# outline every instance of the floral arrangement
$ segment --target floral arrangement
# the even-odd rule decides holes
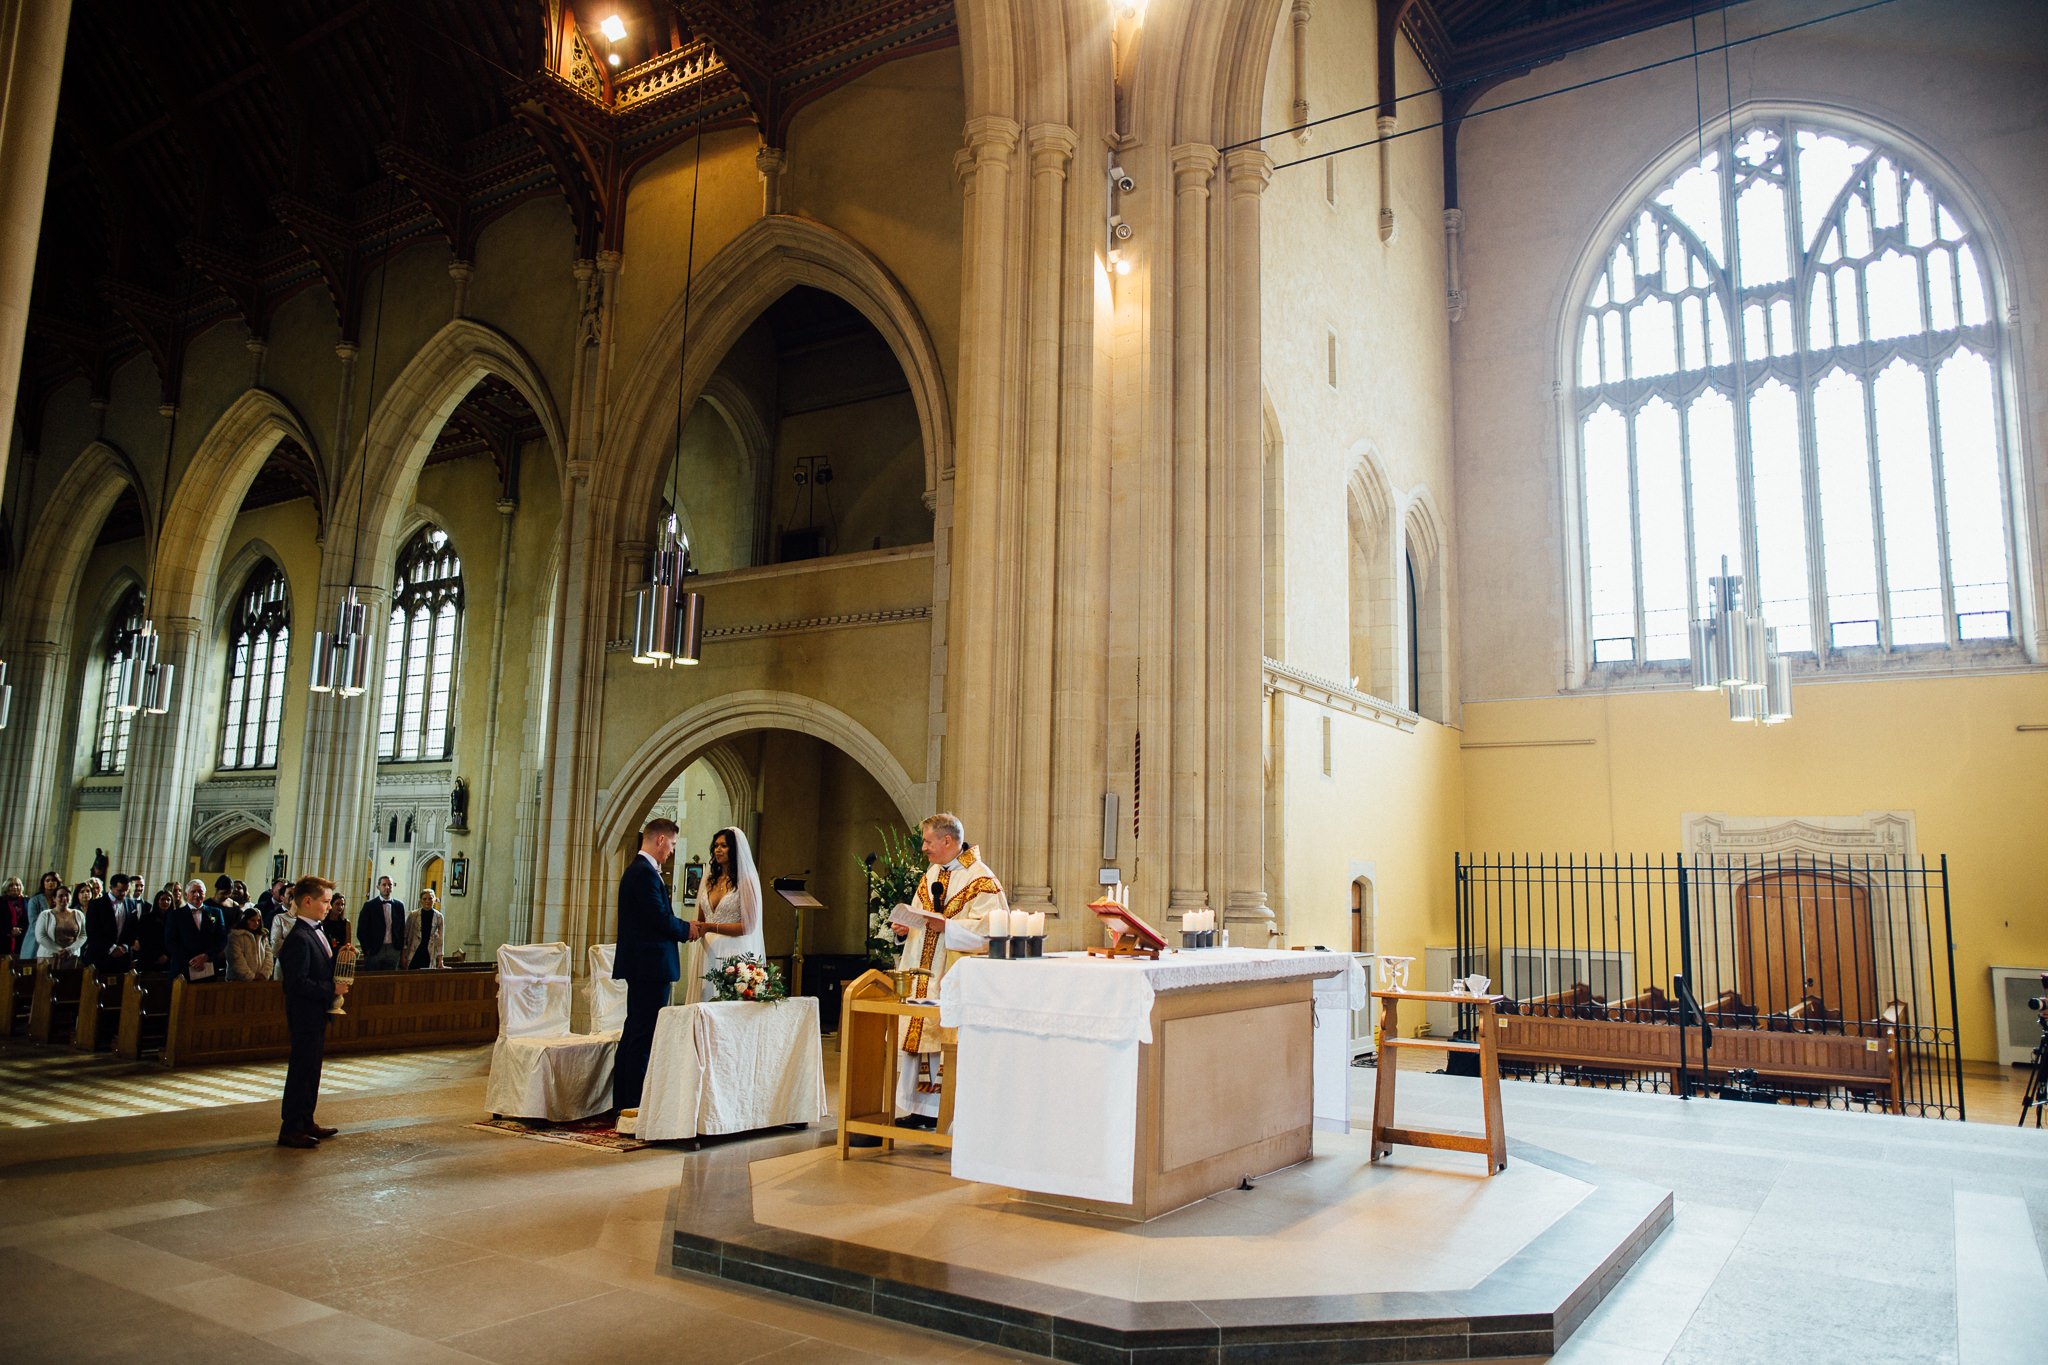
[[[714,970],[705,974],[703,979],[712,989],[716,1001],[747,1001],[768,1002],[786,998],[787,990],[779,965],[764,962],[760,956],[749,953],[724,961]]]
[[[886,969],[894,966],[901,946],[888,924],[895,905],[912,903],[926,866],[917,837],[910,830],[877,826],[882,848],[863,859],[868,891],[867,954],[870,962]]]

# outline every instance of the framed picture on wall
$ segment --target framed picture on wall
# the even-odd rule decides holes
[[[450,865],[448,892],[451,896],[466,896],[466,888],[469,860],[466,854],[454,856]]]

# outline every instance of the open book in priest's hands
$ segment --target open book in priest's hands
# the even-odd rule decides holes
[[[889,922],[893,926],[898,926],[912,930],[945,924],[944,917],[933,913],[914,908],[906,904],[898,904],[892,911]]]

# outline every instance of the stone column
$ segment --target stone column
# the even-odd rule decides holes
[[[1220,736],[1222,863],[1228,898],[1225,914],[1237,945],[1263,947],[1271,938],[1272,919],[1264,889],[1262,708],[1263,694],[1262,509],[1263,413],[1261,367],[1261,199],[1272,172],[1272,161],[1262,150],[1246,148],[1230,152],[1225,160],[1228,185],[1223,265],[1228,291],[1224,313],[1228,362],[1224,378],[1227,430],[1221,447],[1224,521],[1210,530],[1221,541],[1229,568],[1214,596],[1211,656],[1224,701]]]
[[[1380,208],[1378,219],[1378,236],[1383,243],[1392,243],[1396,233],[1396,216],[1392,199],[1392,175],[1391,160],[1393,153],[1391,141],[1398,128],[1398,118],[1389,114],[1381,114],[1376,120],[1377,135],[1380,140],[1377,147]]]
[[[163,715],[135,712],[120,803],[119,833],[114,848],[115,866],[145,868],[153,877],[186,876],[190,854],[191,812],[199,765],[195,760],[202,747],[194,698],[203,693],[200,679],[202,624],[198,616],[152,616],[159,636],[158,661],[175,665],[168,706]]]
[[[1307,88],[1307,33],[1311,18],[1311,0],[1293,0],[1290,16],[1291,31],[1292,119],[1299,137],[1306,139],[1312,131],[1300,126],[1309,122],[1310,110]]]
[[[0,808],[0,867],[17,870],[26,885],[54,863],[55,804],[65,749],[63,742],[68,673],[62,648],[52,640],[27,640],[8,651],[8,678],[13,690],[11,716],[5,736],[9,762],[4,770],[13,775],[9,797]]]
[[[466,260],[456,260],[449,263],[448,272],[454,287],[451,313],[452,319],[461,319],[467,315],[467,302],[469,289],[474,275],[474,263]]]
[[[1181,144],[1170,150],[1174,176],[1174,453],[1172,477],[1172,640],[1169,916],[1210,906],[1207,828],[1210,734],[1208,628],[1209,509],[1212,457],[1208,419],[1214,383],[1222,381],[1211,365],[1209,242],[1210,187],[1221,157],[1213,145]]]
[[[0,90],[6,93],[0,107],[0,414],[13,415],[16,406],[32,281],[43,213],[71,0],[0,0]],[[0,442],[0,491],[6,487],[8,449]]]
[[[504,761],[498,750],[509,582],[512,565],[513,523],[518,501],[507,496],[495,503],[501,518],[494,605],[483,773],[478,808],[472,811],[471,830],[481,831],[493,821],[497,838],[483,837],[479,851],[484,875],[472,894],[483,897],[487,886],[510,885],[509,861],[492,855],[510,849],[513,821],[500,819],[494,802],[497,774]],[[483,899],[477,899],[467,946],[470,960],[477,960],[483,946]],[[508,870],[505,877],[496,876],[494,869],[503,862]]]
[[[1026,134],[1032,176],[1027,267],[1028,288],[1021,573],[1027,596],[1053,581],[1056,571],[1055,534],[1061,438],[1061,300],[1064,275],[1063,231],[1067,169],[1078,145],[1074,131],[1060,124],[1034,124]],[[1018,698],[1018,752],[1012,775],[1017,804],[1011,900],[1020,909],[1039,911],[1054,909],[1051,884],[1052,723],[1055,620],[1057,597],[1022,610]]]
[[[960,811],[974,839],[1004,837],[1000,788],[1008,787],[1001,759],[1012,680],[999,669],[1004,566],[998,549],[1003,536],[1004,445],[1003,418],[1009,374],[1005,302],[1010,272],[1011,173],[1021,132],[1017,122],[997,115],[970,119],[966,129],[967,145],[954,158],[965,189],[960,400],[950,572],[947,731],[987,738],[975,744],[949,746],[938,799]]]
[[[306,694],[307,711],[292,862],[296,871],[330,878],[350,896],[358,896],[371,869],[369,827],[375,787],[377,728],[389,634],[390,590],[372,566],[359,565],[353,579],[364,609],[370,685],[362,695],[350,698],[335,692]],[[342,594],[352,581],[345,547],[354,532],[338,528],[330,535],[313,629],[331,630]]]

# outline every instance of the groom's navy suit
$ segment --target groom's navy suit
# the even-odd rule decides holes
[[[674,915],[668,890],[649,856],[637,852],[621,877],[613,978],[627,982],[627,1014],[615,1055],[614,1106],[622,1110],[639,1106],[658,1016],[681,973],[678,944],[690,940],[689,926]]]

